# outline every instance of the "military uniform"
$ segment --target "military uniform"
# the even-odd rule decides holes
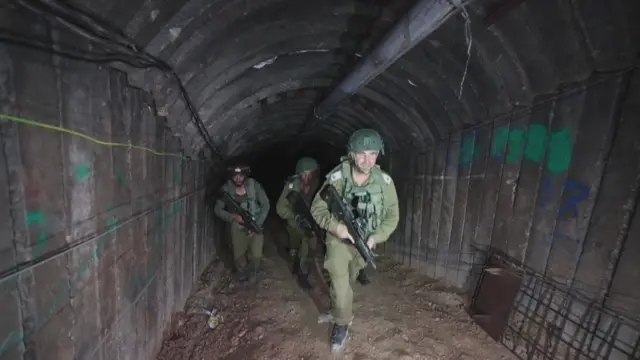
[[[318,225],[327,231],[326,252],[324,266],[331,278],[330,293],[332,305],[332,316],[335,323],[332,333],[332,346],[334,350],[341,348],[346,340],[348,326],[353,318],[352,309],[353,295],[352,286],[361,270],[366,266],[366,262],[351,243],[336,237],[339,221],[329,211],[327,204],[317,193],[311,207],[311,212]],[[348,205],[356,201],[355,212],[366,219],[368,234],[374,238],[376,243],[386,242],[399,223],[399,211],[397,193],[393,179],[377,165],[372,168],[367,181],[361,187],[354,183],[352,175],[353,162],[342,157],[342,162],[328,174],[323,186],[333,185]],[[356,131],[352,136],[349,147],[351,152],[374,150],[382,151],[382,142],[378,134],[369,129]]]
[[[230,223],[230,230],[234,261],[236,267],[241,273],[244,278],[254,275],[258,268],[262,257],[264,239],[264,235],[256,233],[249,235],[247,229],[242,225],[234,221],[232,218],[238,214],[233,214],[225,210],[225,203],[221,200],[217,200],[214,210],[214,213],[223,220]],[[229,181],[221,188],[229,194],[239,203],[241,207],[249,212],[254,218],[258,225],[262,226],[266,219],[270,208],[269,200],[261,184],[253,178],[246,178],[244,185],[247,193],[239,197],[236,192],[236,185]]]
[[[317,245],[317,241],[308,224],[304,225],[305,219],[299,214],[295,214],[291,204],[286,197],[293,191],[298,192],[305,201],[310,205],[320,184],[316,177],[312,177],[309,182],[307,190],[303,189],[301,174],[308,171],[315,172],[318,168],[317,162],[311,158],[301,158],[298,162],[296,168],[296,174],[287,180],[276,205],[276,211],[279,216],[287,222],[287,230],[289,237],[289,248],[290,254],[294,262],[294,272],[299,272],[299,281],[302,287],[307,289],[311,287],[308,281],[309,267],[309,263],[316,250]]]

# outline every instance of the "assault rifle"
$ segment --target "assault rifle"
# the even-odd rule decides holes
[[[247,210],[243,209],[240,205],[227,191],[221,190],[220,193],[220,198],[226,205],[229,209],[229,212],[232,213],[237,214],[242,217],[243,221],[243,226],[252,232],[257,233],[262,233],[263,231],[262,227],[258,225],[254,218]]]
[[[375,269],[374,254],[367,244],[368,236],[366,229],[366,224],[362,218],[356,218],[350,206],[344,202],[333,185],[328,184],[321,190],[320,194],[321,198],[329,205],[330,212],[346,225],[348,232],[354,240],[354,244],[357,250],[367,263],[371,265]]]
[[[299,192],[295,191],[290,191],[287,195],[287,199],[292,206],[294,213],[302,217],[306,222],[309,226],[308,227],[315,235],[318,240],[322,240],[324,238],[324,234],[323,230],[316,222],[312,216],[310,210],[310,206],[305,199],[301,196]]]

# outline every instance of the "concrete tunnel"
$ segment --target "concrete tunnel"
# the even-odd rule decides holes
[[[265,251],[270,263],[262,275],[269,285],[235,295],[214,290],[230,272],[222,263],[227,237],[223,224],[212,214],[212,199],[226,163],[238,159],[249,162],[270,195],[272,210],[285,178],[292,172],[297,156],[316,156],[325,172],[337,164],[349,135],[358,128],[371,127],[383,135],[387,150],[378,163],[393,176],[400,200],[401,222],[389,241],[378,249],[382,270],[369,272],[374,283],[356,289],[356,317],[344,359],[640,359],[640,217],[637,213],[640,179],[640,73],[637,68],[640,42],[640,3],[632,0],[474,0],[337,0],[308,2],[288,0],[235,1],[163,0],[44,1],[21,0],[2,3],[0,13],[0,169],[0,329],[0,360],[135,359],[320,359],[328,356],[328,326],[312,322],[319,313],[287,273],[287,257],[279,256],[284,226],[273,213],[269,220]],[[192,306],[220,306],[225,317],[218,330],[206,331],[206,316],[187,311]],[[243,324],[243,317],[260,320],[260,337]],[[269,318],[257,308],[261,304],[279,313]],[[460,299],[453,305],[436,299]]]

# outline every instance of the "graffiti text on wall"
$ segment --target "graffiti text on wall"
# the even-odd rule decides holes
[[[510,129],[506,126],[496,129],[490,150],[491,156],[497,162],[515,163],[523,159],[539,163],[545,162],[545,153],[547,169],[552,173],[560,173],[565,171],[569,168],[572,158],[573,140],[569,129],[564,129],[553,132],[549,131],[545,125],[533,124],[525,128],[519,129]],[[456,164],[463,168],[468,167],[479,153],[487,150],[480,147],[477,140],[478,132],[474,131],[464,135],[461,142],[460,153]],[[456,165],[454,159],[448,157],[447,164]]]
[[[561,202],[556,219],[556,222],[564,221],[579,217],[579,205],[589,197],[591,190],[589,186],[570,180],[566,180],[564,183],[564,195],[567,199]],[[542,186],[538,203],[540,207],[546,207],[550,202],[552,184],[549,178],[547,178]],[[581,239],[556,231],[549,232],[549,237],[546,243],[548,246],[552,245],[554,239],[561,239],[577,243],[580,243]]]

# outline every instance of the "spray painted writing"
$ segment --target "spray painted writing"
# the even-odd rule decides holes
[[[567,179],[564,184],[565,192],[567,199],[561,206],[558,213],[558,217],[562,219],[570,217],[578,217],[578,205],[589,197],[590,191],[590,187]],[[550,201],[551,183],[550,179],[546,179],[543,185],[543,188],[540,196],[539,205],[544,208]]]
[[[551,133],[550,137],[546,125],[533,124],[524,129],[510,129],[506,127],[498,128],[495,132],[492,145],[490,150],[492,158],[497,162],[504,160],[508,163],[516,163],[523,158],[542,164],[547,153],[547,169],[552,173],[558,173],[566,171],[570,165],[572,158],[573,141],[569,129],[564,129]],[[482,150],[477,144],[477,131],[463,135],[458,161],[458,165],[464,168],[469,166],[477,155]],[[447,159],[447,165],[451,164],[455,165],[454,159],[448,154]]]
[[[87,261],[80,265],[79,271],[75,274],[75,283],[81,281],[87,273],[90,266],[100,258],[101,251],[104,247],[104,241],[109,238],[111,233],[117,229],[119,225],[118,219],[111,214],[108,214],[105,230],[97,239],[96,244],[91,256]],[[36,331],[49,322],[51,317],[59,312],[69,302],[69,285],[65,279],[60,285],[56,294],[49,304],[45,308],[46,310],[39,316],[41,320],[37,323],[32,331]],[[161,208],[156,211],[158,224],[158,228],[155,231],[155,243],[158,244],[163,240],[163,236],[165,225],[165,221],[180,211],[180,204],[176,202],[172,205],[172,212],[165,217]],[[154,264],[155,268],[148,268],[140,270],[134,274],[133,280],[135,289],[143,289],[153,277],[157,270],[158,264]],[[0,357],[4,355],[9,349],[23,341],[25,335],[18,330],[10,332],[0,343]],[[45,223],[44,215],[40,212],[34,212],[27,215],[27,223]],[[112,206],[109,206],[109,212],[112,212]]]
[[[559,173],[567,170],[572,160],[572,154],[573,142],[568,129],[564,129],[557,132],[552,133],[548,139],[547,135],[548,131],[545,125],[534,124],[528,127],[528,131],[525,129],[514,129],[510,131],[508,128],[501,128],[497,129],[492,149],[492,157],[498,161],[504,157],[507,163],[511,163],[519,161],[523,157],[531,161],[538,162],[542,162],[548,148],[547,169],[552,173]]]
[[[91,169],[89,165],[85,163],[79,163],[75,165],[75,178],[78,182],[82,182],[86,181],[89,176]]]
[[[40,229],[40,231],[36,241],[36,243],[33,247],[31,252],[32,258],[36,258],[42,255],[47,241],[48,236],[46,230],[46,219],[44,213],[40,211],[34,211],[32,212],[28,212],[26,216],[26,223],[28,227],[36,227]]]
[[[566,201],[562,202],[557,215],[556,221],[560,221],[579,216],[579,204],[588,199],[591,190],[588,186],[569,180],[564,181],[564,192],[566,196]],[[550,202],[551,184],[550,179],[546,179],[543,185],[540,197],[539,205],[545,207]],[[558,232],[551,232],[549,235],[549,240],[547,241],[547,245],[551,245],[556,238],[574,241],[579,243],[581,239],[576,239],[568,235]]]

